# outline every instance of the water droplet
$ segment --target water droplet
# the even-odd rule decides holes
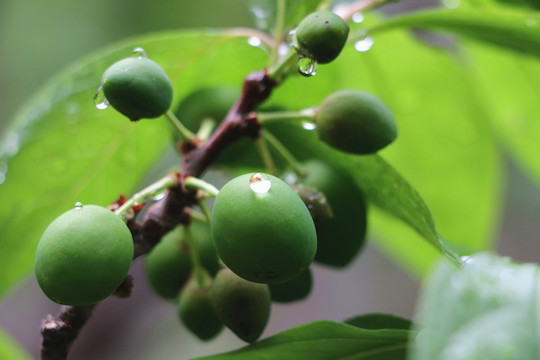
[[[247,41],[250,46],[257,47],[261,46],[262,42],[261,39],[255,36],[250,36]]]
[[[302,127],[306,130],[311,131],[316,129],[316,124],[312,122],[304,122],[302,125]]]
[[[103,85],[100,85],[97,89],[95,94],[94,97],[94,102],[97,109],[102,110],[106,109],[109,107],[109,103],[104,94],[103,87]]]
[[[74,206],[74,209],[77,210],[81,210],[83,208],[83,204],[80,202],[76,202]]]
[[[313,59],[308,57],[300,57],[298,61],[298,70],[301,75],[308,77],[316,75],[318,67],[318,63]]]
[[[469,264],[473,262],[473,258],[470,256],[461,256],[460,259],[464,264]]]
[[[249,185],[252,191],[262,194],[262,193],[266,193],[270,190],[271,186],[271,181],[270,181],[268,176],[264,174],[260,173],[256,173],[251,176],[249,181]]]
[[[145,51],[142,47],[136,47],[133,51],[134,57],[135,57],[139,59],[146,59],[147,57],[147,55]]]
[[[285,182],[290,185],[295,184],[298,182],[298,175],[293,172],[289,172],[285,174],[284,177]]]
[[[361,12],[357,12],[353,14],[351,18],[353,22],[358,24],[363,22],[365,18],[363,14]]]
[[[372,37],[366,36],[366,37],[356,42],[354,46],[355,49],[360,52],[366,52],[366,51],[370,50],[374,43],[374,41]]]
[[[151,200],[158,201],[164,198],[166,194],[166,189],[162,189],[154,193]]]
[[[290,47],[285,43],[281,43],[278,48],[278,52],[279,56],[284,57],[291,51]]]
[[[298,45],[296,37],[296,29],[293,29],[288,33],[286,38],[286,42],[289,46],[294,48],[298,48]]]
[[[442,0],[442,5],[449,9],[454,9],[458,8],[461,3],[461,0]]]

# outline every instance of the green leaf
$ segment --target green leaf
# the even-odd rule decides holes
[[[393,329],[401,329],[405,330],[412,329],[413,324],[410,320],[399,317],[394,315],[386,314],[374,313],[357,316],[346,320],[345,323],[357,327],[370,330]]]
[[[32,358],[26,351],[22,349],[18,343],[2,328],[0,326],[0,359],[7,360],[31,360]]]
[[[326,0],[288,0],[283,3],[285,3],[285,11],[283,15],[283,26],[284,30],[291,30],[306,16],[315,11],[321,2]],[[250,8],[256,19],[256,26],[260,29],[272,33],[276,25],[278,13],[278,0],[271,1],[263,0],[249,0]]]
[[[328,321],[317,321],[290,329],[233,352],[201,358],[205,360],[268,360],[266,359],[294,360],[307,358],[315,360],[366,360],[370,359],[377,360],[404,360],[409,346],[408,339],[414,333],[407,330],[367,330],[344,324]]]
[[[130,56],[134,47],[142,45],[150,58],[162,65],[174,83],[176,100],[193,88],[216,84],[240,84],[244,76],[252,70],[263,68],[268,56],[259,49],[249,46],[243,37],[207,32],[182,33],[178,32],[135,38],[100,51],[78,62],[53,80],[33,98],[11,123],[5,137],[0,143],[0,170],[6,181],[0,187],[0,227],[3,231],[0,246],[0,262],[2,269],[0,280],[0,296],[32,267],[34,250],[42,232],[53,219],[69,209],[78,201],[88,204],[106,205],[116,200],[119,194],[131,195],[143,177],[170,144],[170,127],[163,118],[131,122],[111,108],[104,111],[96,110],[92,99],[104,70],[115,61]]]
[[[419,334],[417,340],[418,347],[413,353],[412,360],[453,359],[451,360],[468,360],[537,359],[540,355],[538,344],[538,331],[540,324],[540,317],[538,312],[539,280],[539,267],[535,264],[516,264],[505,258],[500,258],[493,254],[479,254],[469,259],[463,269],[459,269],[447,263],[442,263],[437,267],[424,288],[417,320],[424,328]]]
[[[449,31],[508,48],[531,54],[535,56],[540,56],[540,15],[528,12],[521,12],[505,9],[505,11],[453,10],[420,12],[396,17],[373,27],[368,31],[371,36],[386,30],[405,27],[409,28],[431,30],[442,30]]]

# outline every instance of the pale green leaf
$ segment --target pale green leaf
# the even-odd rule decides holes
[[[417,318],[417,322],[423,326],[417,338],[417,347],[412,355],[412,360],[471,360],[537,359],[540,353],[538,343],[538,334],[540,319],[538,311],[539,281],[539,267],[534,264],[516,264],[505,258],[500,258],[493,254],[480,254],[470,258],[461,270],[448,263],[441,263],[425,285]]]

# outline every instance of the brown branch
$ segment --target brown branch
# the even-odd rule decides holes
[[[165,197],[151,206],[145,214],[142,223],[138,223],[134,219],[130,219],[127,224],[132,234],[134,242],[134,258],[147,253],[159,242],[163,235],[170,231],[179,224],[189,222],[189,217],[186,208],[197,203],[196,192],[186,190],[181,181],[188,176],[200,176],[220,153],[230,144],[242,137],[251,137],[255,138],[259,136],[260,127],[253,112],[257,106],[266,100],[277,83],[269,77],[266,71],[249,74],[245,80],[242,93],[239,99],[233,106],[224,120],[208,140],[202,144],[192,143],[193,147],[187,147],[184,155],[180,173],[180,180],[178,185],[168,190]],[[43,337],[41,355],[41,360],[65,360],[72,345],[84,325],[91,316],[94,309],[98,304],[87,306],[62,306],[60,313],[55,319],[50,315],[42,321],[41,332]],[[132,278],[128,276],[114,294],[119,297],[129,297],[133,286]],[[118,206],[118,202],[111,205]]]

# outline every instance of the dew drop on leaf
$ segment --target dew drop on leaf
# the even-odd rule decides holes
[[[261,46],[262,42],[260,38],[255,36],[250,36],[247,41],[250,46],[257,47]]]
[[[318,63],[314,59],[307,57],[300,57],[298,61],[298,70],[301,75],[308,77],[316,75],[318,67]]]
[[[94,101],[96,108],[100,110],[104,110],[108,108],[109,107],[109,103],[104,94],[103,87],[103,85],[100,85],[97,89],[95,94],[94,95]]]
[[[316,124],[312,122],[304,122],[302,125],[302,127],[306,130],[307,130],[311,131],[316,129]]]
[[[80,202],[76,202],[74,206],[74,209],[77,210],[81,210],[83,208],[83,204]]]
[[[356,42],[354,46],[355,50],[356,50],[359,52],[365,52],[369,50],[370,50],[374,43],[374,41],[372,37],[366,36],[366,37]]]
[[[363,14],[361,12],[357,12],[353,14],[351,18],[353,22],[359,24],[357,23],[362,23],[364,20],[365,19]]]
[[[136,47],[133,51],[133,56],[139,59],[146,59],[147,57],[147,55],[145,51],[142,47]]]
[[[270,190],[271,186],[271,182],[268,177],[267,175],[260,173],[256,173],[251,176],[249,181],[249,185],[252,191],[262,194],[262,193],[266,193]]]

